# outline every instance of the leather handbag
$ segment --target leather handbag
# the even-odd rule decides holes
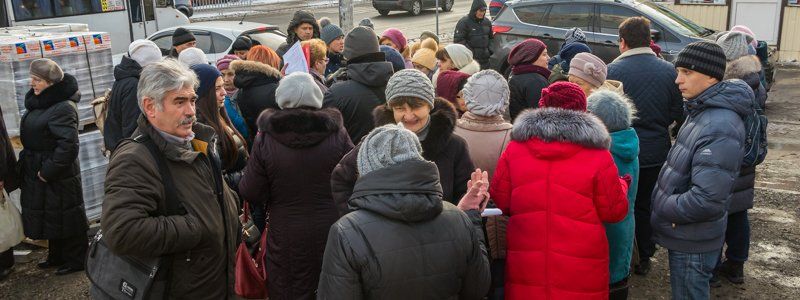
[[[237,296],[247,299],[267,299],[268,295],[267,286],[267,277],[265,263],[267,228],[260,237],[257,250],[252,253],[249,250],[244,235],[236,254],[235,269],[235,292]],[[250,216],[249,207],[245,201],[243,217],[246,219]],[[243,219],[243,223],[247,221]],[[251,225],[253,220],[250,220]]]

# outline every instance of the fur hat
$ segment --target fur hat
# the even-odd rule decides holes
[[[275,92],[276,104],[282,109],[305,107],[321,108],[323,101],[323,93],[314,81],[313,77],[309,73],[301,72],[294,72],[280,80],[278,87]]]
[[[539,101],[539,107],[553,107],[581,111],[586,111],[586,96],[582,89],[576,84],[564,81],[555,83],[541,90],[541,98]]]
[[[587,110],[599,118],[605,125],[609,132],[614,132],[630,128],[635,117],[636,110],[631,100],[622,94],[606,89],[599,89],[591,94],[587,99]]]
[[[64,76],[64,72],[56,62],[48,58],[40,58],[33,61],[30,65],[30,69],[29,73],[50,83],[57,83],[63,80]]]
[[[360,176],[363,176],[371,172],[409,160],[426,160],[421,156],[422,147],[416,134],[406,129],[399,125],[389,124],[373,129],[362,141],[357,156],[357,169]]]

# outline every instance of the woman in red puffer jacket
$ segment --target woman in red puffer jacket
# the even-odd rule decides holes
[[[506,299],[608,299],[609,251],[603,222],[612,223],[621,221],[627,215],[628,205],[626,197],[628,182],[620,178],[609,150],[610,136],[600,120],[585,112],[585,95],[576,84],[561,82],[544,89],[539,109],[525,111],[517,118],[511,135],[512,140],[500,158],[491,186],[491,195],[500,210],[511,216],[507,228],[508,247],[505,291]]]

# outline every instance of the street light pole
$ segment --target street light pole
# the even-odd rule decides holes
[[[435,6],[436,8],[435,12],[436,16],[436,35],[439,36],[439,0],[436,0]],[[448,0],[444,0],[446,1]]]
[[[339,25],[345,33],[349,32],[353,27],[353,4],[352,0],[339,0]]]

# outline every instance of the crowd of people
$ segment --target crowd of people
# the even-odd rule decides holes
[[[267,235],[265,263],[269,299],[527,299],[536,298],[627,299],[631,272],[647,275],[657,244],[668,250],[672,299],[709,299],[709,288],[723,277],[741,284],[749,245],[748,209],[752,207],[755,166],[742,167],[747,134],[744,118],[765,106],[766,93],[760,79],[762,68],[754,53],[752,33],[739,26],[713,40],[689,44],[672,63],[662,59],[651,37],[649,20],[640,17],[628,18],[619,28],[621,55],[608,65],[592,53],[580,28],[569,31],[559,51],[549,51],[541,40],[527,39],[512,48],[507,58],[511,69],[509,79],[487,66],[492,36],[484,2],[476,1],[467,17],[459,21],[452,44],[445,45],[427,31],[414,43],[394,27],[377,35],[367,22],[346,32],[326,18],[317,20],[311,12],[298,10],[288,27],[286,43],[274,50],[242,35],[234,42],[231,53],[210,65],[189,31],[175,30],[172,50],[165,58],[153,41],[135,40],[115,70],[103,135],[105,150],[110,154],[101,222],[104,242],[114,254],[136,257],[168,257],[167,298],[223,299],[235,296],[235,253],[242,238],[240,213],[246,203],[258,230]],[[82,201],[78,155],[77,80],[48,58],[31,63],[31,85],[21,126],[22,151],[17,163],[3,126],[1,186],[9,191],[20,188],[25,235],[50,241],[47,259],[38,268],[56,268],[58,276],[84,270],[87,223]],[[308,71],[286,74],[282,55],[297,42],[308,51]],[[7,276],[14,264],[9,250],[2,254],[2,277]],[[487,207],[499,209],[502,215],[481,217]],[[92,298],[111,297],[93,286]]]

